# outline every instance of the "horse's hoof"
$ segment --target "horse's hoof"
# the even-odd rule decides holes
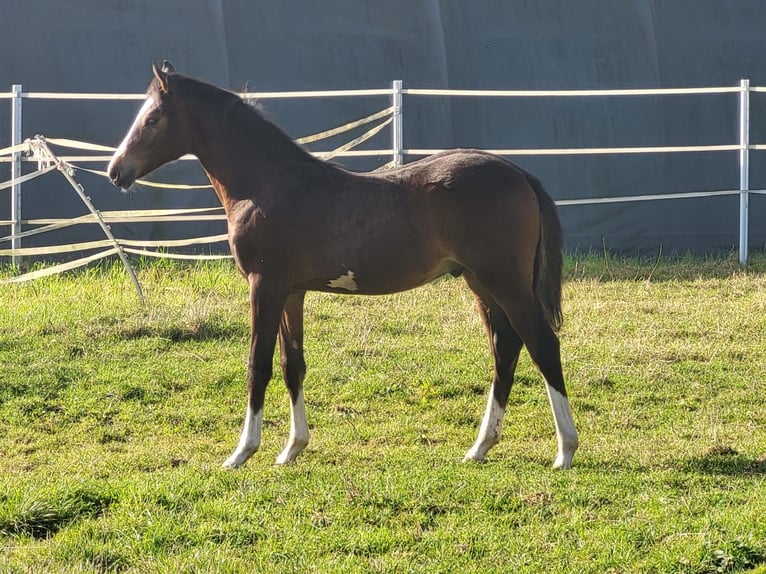
[[[484,456],[476,455],[478,454],[473,454],[469,452],[469,453],[465,455],[462,461],[464,463],[473,463],[480,464],[486,462]]]
[[[558,455],[552,467],[556,470],[566,470],[572,468],[572,462],[574,453],[568,455]]]
[[[243,466],[247,459],[240,461],[239,458],[232,455],[222,464],[222,468],[226,470],[235,470],[240,468]]]

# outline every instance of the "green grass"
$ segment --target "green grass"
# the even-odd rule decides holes
[[[486,340],[469,291],[460,280],[444,280],[409,293],[373,298],[308,295],[306,398],[312,442],[294,466],[273,466],[290,429],[288,401],[278,367],[268,390],[262,448],[241,471],[222,471],[219,466],[235,447],[244,415],[248,322],[246,285],[229,263],[199,265],[141,264],[139,274],[148,302],[141,308],[124,271],[115,264],[21,285],[0,285],[0,572],[413,572],[678,573],[766,572],[766,260],[761,255],[743,272],[733,259],[664,258],[653,262],[587,255],[567,260],[562,348],[565,372],[582,445],[571,471],[552,471],[556,440],[542,380],[526,354],[522,355],[501,441],[484,464],[461,464],[480,423],[492,369]]]

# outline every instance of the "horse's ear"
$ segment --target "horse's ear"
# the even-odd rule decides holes
[[[158,68],[156,64],[152,63],[153,72],[155,77],[157,80],[159,88],[162,93],[168,93],[168,73],[164,70],[164,64],[162,69]]]
[[[173,73],[176,71],[175,70],[172,64],[167,60],[163,60],[162,68],[161,70],[166,73]]]

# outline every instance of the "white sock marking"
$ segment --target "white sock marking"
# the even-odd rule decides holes
[[[554,468],[561,469],[566,469],[571,467],[573,457],[579,445],[578,433],[575,428],[573,419],[568,399],[554,388],[546,382],[546,387],[554,418],[557,434],[558,450],[556,458],[554,462]]]
[[[253,413],[251,408],[248,404],[247,412],[239,443],[233,454],[223,463],[223,467],[228,468],[237,468],[243,465],[258,449],[260,445],[263,416],[263,410]]]
[[[482,461],[490,448],[499,442],[501,434],[504,411],[494,396],[494,384],[490,390],[489,398],[480,429],[475,443],[465,456],[463,461]]]
[[[294,462],[297,457],[305,448],[309,441],[309,433],[305,411],[303,390],[301,389],[298,394],[295,404],[291,404],[291,424],[290,433],[287,444],[276,460],[276,464],[282,464]]]

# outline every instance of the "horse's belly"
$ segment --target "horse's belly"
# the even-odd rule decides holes
[[[462,272],[462,268],[454,262],[448,260],[444,260],[427,267],[409,266],[393,263],[386,265],[372,266],[368,264],[343,266],[335,271],[301,285],[300,288],[317,291],[349,294],[372,295],[387,294],[409,290],[420,286],[447,274],[458,275]]]

